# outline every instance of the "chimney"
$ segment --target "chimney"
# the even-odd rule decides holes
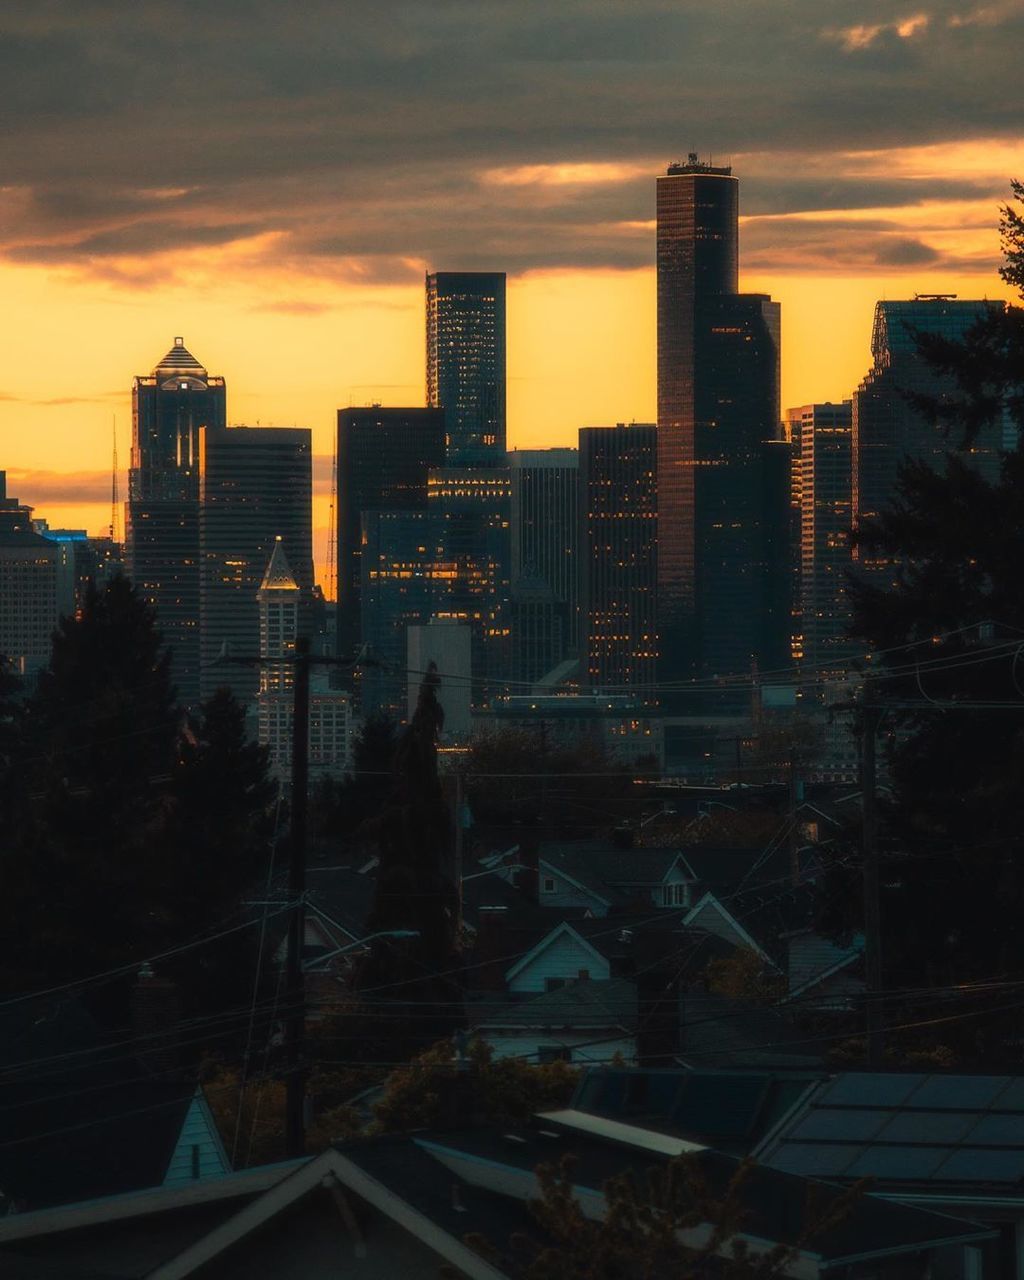
[[[150,964],[146,962],[138,972],[137,980],[131,992],[131,1017],[136,1057],[153,1074],[166,1074],[176,1070],[179,1060],[178,1028],[181,1014],[179,989],[173,981],[156,976]]]

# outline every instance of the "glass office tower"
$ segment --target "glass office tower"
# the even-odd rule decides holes
[[[765,295],[738,293],[738,184],[729,167],[713,167],[691,154],[686,164],[674,164],[657,181],[658,400],[658,602],[662,678],[667,681],[718,674],[749,673],[753,664],[775,668],[788,660],[790,620],[788,561],[788,453],[780,448],[780,306]]]
[[[200,628],[199,436],[201,427],[222,428],[226,425],[226,389],[223,377],[212,377],[177,336],[172,347],[149,375],[136,377],[133,386],[133,434],[126,536],[126,569],[137,591],[156,611],[159,628],[170,649],[172,677],[183,705],[194,705],[199,698]]]
[[[426,351],[427,405],[445,410],[448,434],[447,465],[452,466],[503,466],[506,456],[506,278],[504,273],[460,272],[433,272],[426,275]]]

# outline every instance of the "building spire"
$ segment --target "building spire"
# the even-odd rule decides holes
[[[280,535],[278,535],[260,587],[260,592],[271,590],[289,590],[298,591],[299,587],[286,556]]]

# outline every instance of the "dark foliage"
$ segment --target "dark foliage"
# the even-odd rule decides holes
[[[433,664],[421,684],[417,709],[398,742],[388,802],[372,827],[380,857],[375,898],[367,926],[370,934],[408,930],[417,936],[406,939],[384,938],[375,941],[359,972],[358,982],[366,1015],[378,1029],[370,1037],[387,1051],[383,1060],[403,1060],[463,1021],[456,940],[458,901],[454,865],[453,826],[437,768],[437,739],[444,717],[435,692],[441,681]]]
[[[893,782],[883,832],[883,950],[888,985],[945,984],[1024,972],[1024,944],[1018,925],[1024,905],[1024,848],[1019,809],[1024,774],[1024,454],[1020,446],[1005,457],[998,482],[988,482],[952,452],[940,473],[912,461],[903,467],[896,499],[874,524],[858,533],[862,547],[899,562],[890,590],[857,580],[851,584],[855,634],[879,650],[880,697],[894,709],[882,720]],[[981,425],[1006,409],[1024,430],[1024,309],[1010,307],[983,319],[962,346],[934,339],[920,340],[925,358],[947,377],[952,390],[939,401],[921,401],[918,407],[950,425],[952,445],[969,441]],[[1003,222],[1008,282],[1024,289],[1024,226],[1017,211],[1007,208]],[[831,888],[831,922],[856,928],[859,897],[852,879],[837,876]]]

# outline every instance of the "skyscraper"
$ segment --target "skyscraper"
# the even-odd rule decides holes
[[[514,590],[521,580],[529,579],[531,593],[535,595],[538,578],[546,584],[554,600],[564,605],[564,642],[567,648],[576,644],[578,638],[579,538],[579,463],[577,450],[569,448],[511,450],[508,456],[511,473],[511,582]]]
[[[445,572],[436,516],[425,510],[371,510],[362,512],[361,566],[361,637],[381,666],[368,666],[361,672],[360,693],[362,715],[384,712],[398,720],[405,715],[407,696],[406,684],[407,628],[428,623],[435,599],[435,572]]]
[[[653,699],[658,655],[656,603],[657,561],[657,430],[653,424],[619,424],[614,427],[584,427],[579,434],[581,609],[584,679],[592,688],[611,693],[635,692],[649,701]]]
[[[846,596],[846,575],[851,563],[849,532],[852,522],[852,401],[837,403],[810,404],[788,410],[786,415],[799,465],[799,593],[803,656],[811,669],[842,671],[856,647],[846,636],[849,614]]]
[[[873,365],[854,394],[852,434],[853,465],[852,492],[854,524],[873,518],[893,499],[900,463],[907,458],[919,459],[939,468],[946,453],[960,449],[960,441],[914,406],[907,398],[907,392],[938,396],[956,389],[950,379],[936,372],[918,353],[916,334],[936,334],[956,342],[991,309],[1001,309],[1004,304],[977,300],[957,300],[954,295],[918,295],[914,300],[886,301],[876,303],[871,344]],[[969,461],[991,479],[998,475],[1001,449],[1004,445],[1002,421],[984,427],[966,453]],[[862,569],[882,568],[873,564],[861,548],[854,552]]]
[[[427,506],[427,474],[430,469],[445,464],[445,413],[438,408],[385,408],[376,406],[338,410],[337,463],[337,515],[338,633],[339,651],[348,653],[360,639],[361,545],[361,518],[364,511],[383,509],[394,511],[425,510]]]
[[[0,656],[8,660],[19,673],[32,676],[49,661],[52,635],[62,613],[71,611],[73,604],[73,576],[62,562],[62,548],[33,529],[32,508],[6,495],[6,473],[0,470]]]
[[[218,686],[229,686],[240,700],[252,700],[260,683],[255,668],[214,663],[226,642],[236,655],[253,655],[258,639],[258,591],[271,555],[279,540],[300,589],[298,627],[308,634],[313,587],[311,430],[307,429],[231,427],[201,428],[199,444],[201,577],[200,581],[201,695],[207,699]]]
[[[180,700],[190,706],[199,698],[200,639],[199,436],[200,427],[223,428],[226,422],[226,392],[224,378],[211,376],[178,338],[149,376],[136,376],[133,386],[133,436],[129,490],[126,548],[126,569],[140,595],[155,608],[160,631],[171,652],[172,674]]]
[[[661,673],[670,680],[688,676],[748,672],[753,662],[776,667],[788,658],[790,611],[787,603],[788,497],[783,451],[768,447],[779,441],[779,306],[766,295],[738,293],[738,184],[729,167],[713,167],[691,154],[686,164],[673,164],[657,183],[658,401],[658,582]]]
[[[302,609],[302,588],[290,565],[281,539],[276,539],[257,592],[259,653],[257,708],[258,741],[269,748],[271,773],[282,783],[290,782],[293,744],[295,656]],[[340,778],[348,763],[352,737],[351,708],[347,693],[330,687],[327,677],[314,671],[310,676],[309,705],[309,774],[311,782],[322,776]]]
[[[480,703],[497,693],[508,670],[510,571],[510,517],[511,481],[508,467],[472,468],[447,467],[429,472],[427,498],[442,559],[433,572],[434,599],[433,612],[437,617],[467,623],[471,629],[475,703]]]
[[[506,278],[504,273],[462,272],[433,272],[426,275],[426,350],[427,404],[445,410],[448,436],[447,463],[454,466],[503,466],[506,446]]]

